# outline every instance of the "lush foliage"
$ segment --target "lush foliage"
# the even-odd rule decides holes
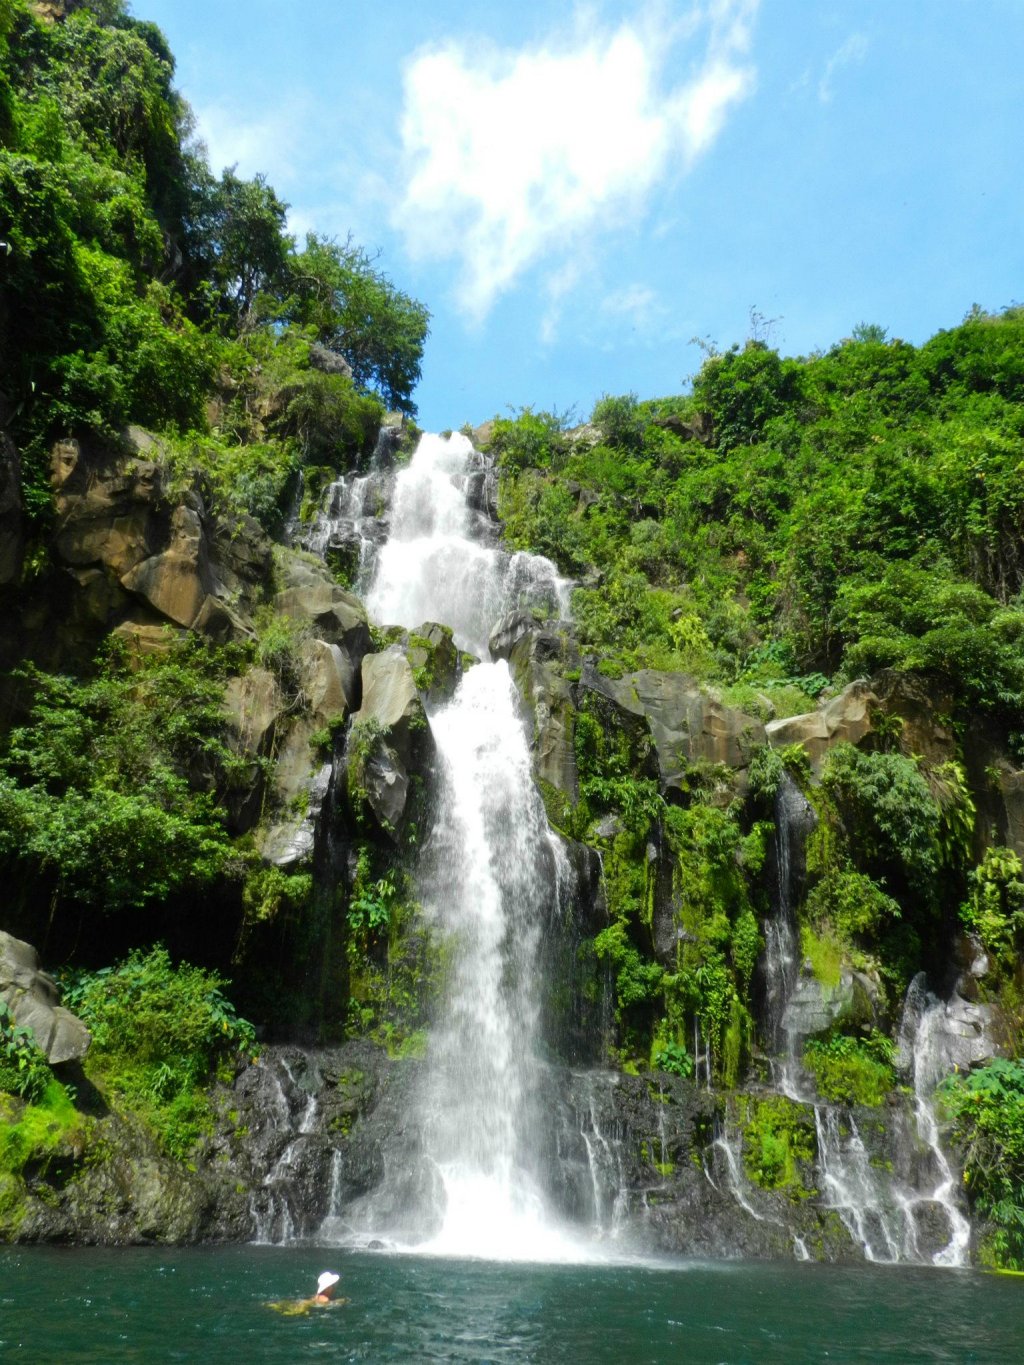
[[[236,759],[223,740],[223,681],[232,659],[209,650],[198,638],[190,638],[136,664],[122,650],[111,647],[94,679],[78,680],[25,667],[20,676],[27,722],[8,733],[0,751],[0,860],[6,869],[10,897],[47,898],[53,914],[74,904],[101,908],[105,913],[135,909],[184,891],[196,892],[233,871],[236,856],[215,798],[229,787]]]
[[[973,311],[963,323],[917,349],[866,327],[821,355],[785,360],[758,340],[707,359],[687,397],[640,402],[632,395],[601,400],[588,426],[570,431],[558,416],[530,411],[495,423],[492,445],[504,471],[502,507],[514,543],[546,552],[580,581],[574,606],[585,644],[618,655],[626,666],[682,667],[712,681],[746,680],[770,697],[796,683],[815,696],[825,682],[884,666],[930,671],[951,687],[959,703],[1019,716],[1024,688],[1021,439],[1024,428],[1024,311],[1012,309],[996,317]]]
[[[895,1083],[893,1064],[895,1049],[890,1039],[877,1033],[862,1037],[836,1033],[826,1039],[811,1039],[807,1044],[803,1058],[804,1064],[814,1077],[819,1093],[833,1103],[874,1106],[882,1104]]]
[[[39,1100],[53,1077],[31,1030],[16,1024],[6,1002],[0,998],[0,1090],[33,1101]]]
[[[203,1090],[221,1064],[231,1069],[237,1057],[253,1055],[256,1046],[252,1026],[239,1017],[221,989],[225,983],[217,975],[188,964],[173,965],[165,948],[155,947],[147,953],[135,952],[120,965],[70,979],[63,999],[90,1028],[93,1038],[87,1064],[90,1075],[149,1123],[172,1156],[185,1157],[210,1123],[209,1101]]]
[[[973,1202],[991,1222],[993,1230],[987,1251],[994,1264],[1024,1271],[1024,1063],[999,1058],[980,1070],[950,1079],[942,1088],[942,1101],[953,1122],[963,1159],[965,1186]]]
[[[4,0],[0,30],[0,239],[11,247],[0,266],[0,372],[14,437],[23,450],[26,500],[38,516],[49,507],[44,452],[53,437],[97,433],[110,439],[130,422],[175,434],[209,466],[226,460],[236,468],[219,486],[256,481],[258,487],[235,495],[266,519],[281,500],[284,478],[297,461],[350,452],[357,431],[361,450],[381,408],[362,404],[366,390],[410,413],[429,317],[424,307],[397,289],[361,248],[312,236],[301,252],[285,231],[286,207],[262,175],[246,181],[230,167],[217,180],[192,134],[192,112],[173,88],[174,60],[156,26],[132,17],[122,0],[87,0],[54,23],[39,17],[27,0]],[[273,352],[282,347],[293,375],[276,375],[292,406],[275,412]],[[317,340],[336,355],[325,373],[310,369],[309,344]],[[323,435],[339,417],[342,430],[333,440]]]
[[[792,1197],[797,1198],[804,1194],[803,1171],[813,1161],[815,1153],[815,1137],[813,1123],[806,1108],[781,1095],[763,1097],[741,1096],[736,1101],[742,1134],[744,1168],[749,1179],[763,1188],[784,1190]]]

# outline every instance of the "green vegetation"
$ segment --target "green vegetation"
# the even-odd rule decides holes
[[[6,1001],[0,999],[0,1091],[15,1095],[32,1102],[39,1101],[53,1078],[44,1056],[38,1047],[32,1031],[15,1023]]]
[[[444,953],[423,923],[418,903],[413,898],[413,889],[408,874],[393,865],[387,853],[364,842],[358,846],[355,875],[346,913],[350,999],[348,1020],[350,1027],[384,1045],[392,1056],[420,1056],[425,1042],[423,1030],[435,1001],[444,969]]]
[[[231,1078],[237,1060],[255,1054],[255,1038],[252,1026],[239,1017],[221,989],[225,982],[215,974],[189,964],[172,965],[166,949],[158,946],[146,953],[134,952],[122,964],[70,979],[64,1001],[88,1025],[94,1039],[86,1062],[87,1075],[121,1107],[141,1117],[170,1155],[184,1160],[202,1135],[212,1127],[212,1113],[206,1087],[222,1068]]]
[[[233,663],[231,656],[211,649],[191,635],[160,653],[135,662],[113,642],[101,660],[96,677],[84,680],[46,674],[28,664],[17,676],[27,723],[11,730],[0,745],[0,861],[5,872],[12,913],[45,900],[50,906],[50,922],[85,906],[107,915],[198,892],[243,869],[216,801],[231,787],[237,760],[223,740],[223,680]]]
[[[503,472],[502,509],[512,543],[545,552],[580,580],[573,605],[585,646],[620,659],[624,667],[681,667],[711,681],[749,682],[768,696],[795,683],[813,697],[826,685],[883,666],[932,672],[951,688],[959,704],[1019,718],[1024,690],[1021,527],[1020,441],[1024,425],[1024,310],[1014,308],[995,316],[974,310],[963,323],[917,348],[865,328],[821,355],[786,360],[757,341],[707,359],[687,396],[640,402],[632,395],[601,400],[587,428],[571,432],[557,415],[529,411],[496,422],[492,444]]]
[[[66,1088],[52,1077],[38,1094],[34,1094],[28,1102],[13,1099],[0,1088],[0,1236],[13,1237],[25,1215],[25,1174],[30,1168],[36,1178],[44,1178],[80,1156],[88,1135],[89,1121],[76,1109]]]
[[[12,248],[0,271],[0,371],[14,438],[23,453],[24,496],[37,518],[47,515],[46,451],[55,437],[94,435],[111,441],[130,422],[166,433],[178,457],[206,470],[217,499],[273,522],[290,474],[302,463],[344,465],[373,440],[384,403],[410,413],[429,317],[425,308],[393,285],[363,248],[310,235],[301,251],[285,231],[286,206],[262,176],[243,181],[230,167],[216,179],[192,135],[192,112],[173,86],[174,60],[157,26],[131,17],[123,0],[87,0],[49,23],[25,0],[0,3],[0,238]]]
[[[939,1092],[946,1110],[952,1121],[963,1159],[965,1187],[972,1202],[992,1226],[983,1251],[991,1265],[1024,1271],[1024,1062],[999,1058],[980,1070],[948,1079]]]
[[[807,1043],[803,1057],[804,1064],[814,1077],[818,1090],[822,1097],[834,1103],[870,1106],[881,1105],[895,1084],[894,1063],[895,1049],[891,1039],[873,1031],[868,1037],[858,1037],[836,1033],[825,1039],[814,1038]]]
[[[743,1095],[735,1100],[741,1130],[744,1170],[752,1182],[767,1190],[782,1190],[795,1200],[809,1193],[804,1176],[810,1171],[815,1155],[815,1128],[807,1107],[780,1095],[758,1097]]]

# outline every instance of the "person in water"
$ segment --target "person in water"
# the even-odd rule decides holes
[[[313,1304],[329,1304],[334,1297],[335,1287],[341,1279],[339,1275],[330,1271],[323,1271],[319,1277],[316,1292],[309,1302]]]
[[[335,1300],[335,1286],[340,1282],[340,1275],[331,1271],[325,1271],[320,1274],[315,1292],[311,1297],[299,1300],[288,1300],[268,1303],[266,1306],[286,1316],[305,1315],[313,1306],[324,1306],[347,1303],[345,1299]]]

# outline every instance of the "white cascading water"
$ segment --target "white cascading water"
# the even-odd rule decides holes
[[[956,1267],[968,1265],[971,1227],[959,1201],[959,1183],[939,1142],[939,1127],[933,1103],[933,1095],[938,1085],[951,1071],[951,1062],[945,1051],[949,1041],[944,1029],[947,1005],[927,991],[923,975],[914,979],[908,992],[900,1034],[901,1061],[910,1063],[915,1097],[915,1119],[919,1138],[931,1153],[935,1180],[933,1188],[911,1200],[909,1212],[913,1216],[917,1206],[931,1202],[943,1208],[949,1230],[949,1243],[930,1258],[935,1264]]]
[[[425,1148],[443,1185],[444,1209],[440,1230],[416,1249],[440,1254],[525,1259],[578,1258],[580,1250],[548,1214],[533,1156],[540,1115],[533,1111],[537,1092],[538,948],[545,921],[560,911],[560,894],[569,878],[566,855],[550,828],[531,774],[530,754],[514,685],[506,662],[480,662],[465,672],[453,700],[430,719],[439,758],[440,793],[433,835],[422,856],[417,879],[425,913],[440,929],[453,954],[443,1014],[432,1032],[420,1112]],[[389,538],[380,550],[366,602],[377,622],[414,628],[429,620],[449,625],[459,646],[486,660],[488,636],[502,613],[533,603],[564,611],[567,587],[548,560],[511,554],[473,538],[474,521],[464,493],[472,445],[465,437],[424,436],[409,466],[396,475]]]
[[[887,1263],[932,1261],[935,1265],[962,1266],[967,1264],[971,1226],[959,1205],[957,1182],[939,1141],[939,1130],[931,1100],[935,1086],[953,1068],[939,1041],[945,1005],[927,991],[923,977],[916,978],[909,989],[900,1030],[900,1064],[914,1082],[916,1140],[927,1150],[935,1178],[926,1188],[913,1188],[873,1164],[853,1114],[817,1098],[803,1071],[793,1031],[786,1026],[787,1008],[798,978],[797,942],[791,894],[791,836],[797,790],[788,780],[780,786],[776,806],[778,898],[774,916],[766,922],[763,963],[769,1036],[775,1050],[772,1075],[779,1090],[793,1100],[813,1105],[820,1181],[823,1193],[868,1261]],[[948,1243],[930,1254],[920,1246],[919,1217],[933,1207],[942,1208],[948,1230]],[[747,1203],[732,1186],[735,1198],[747,1209]]]
[[[503,551],[473,536],[473,516],[466,499],[469,461],[475,453],[470,441],[459,433],[446,437],[424,435],[408,467],[400,471],[394,482],[389,538],[378,554],[374,578],[367,595],[367,607],[377,622],[413,628],[429,620],[452,626],[456,643],[481,659],[487,659],[489,634],[502,614],[523,605],[537,605],[561,615],[566,613],[568,584],[559,577],[553,565],[543,557]]]

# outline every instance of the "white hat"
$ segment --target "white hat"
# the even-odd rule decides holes
[[[319,1275],[317,1286],[317,1295],[321,1294],[327,1289],[336,1284],[341,1279],[338,1274],[329,1271],[325,1271]]]

